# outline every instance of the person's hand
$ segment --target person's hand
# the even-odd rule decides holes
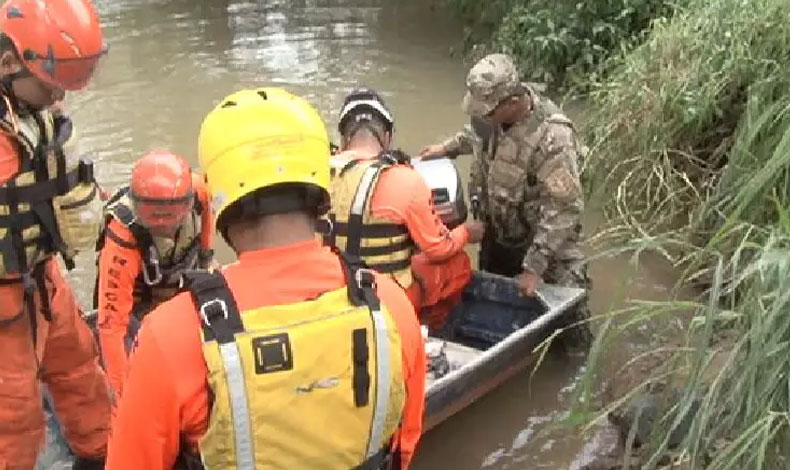
[[[443,156],[445,155],[447,151],[444,145],[440,144],[434,144],[422,148],[417,158],[424,160],[428,160]]]
[[[482,221],[476,220],[464,222],[464,225],[469,233],[468,243],[476,244],[481,242],[485,233],[485,225]]]
[[[535,273],[530,271],[525,271],[517,276],[516,279],[518,281],[519,291],[522,296],[527,297],[534,297],[537,289],[542,282],[541,277]]]

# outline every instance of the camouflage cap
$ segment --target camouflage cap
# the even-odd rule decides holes
[[[504,54],[491,54],[478,61],[471,69],[466,80],[467,91],[463,103],[463,108],[466,113],[473,116],[484,116],[494,110],[499,103],[510,96],[526,92],[526,88],[520,81],[517,69],[510,57]]]

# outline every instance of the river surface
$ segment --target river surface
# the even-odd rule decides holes
[[[202,119],[220,98],[243,87],[282,86],[309,99],[323,114],[336,142],[336,115],[345,94],[360,84],[377,88],[389,102],[396,118],[396,145],[412,153],[457,131],[467,120],[460,108],[466,67],[454,52],[462,42],[462,28],[431,0],[275,0],[252,2],[221,0],[97,0],[110,50],[88,90],[70,95],[66,103],[78,127],[81,152],[94,156],[99,182],[110,190],[126,184],[132,163],[149,149],[168,148],[184,155],[196,166],[197,136]],[[573,386],[583,370],[583,359],[550,356],[532,377],[528,370],[428,434],[422,442],[413,469],[474,469],[571,468],[579,466],[582,438],[572,432],[554,429],[552,424],[565,415]],[[622,297],[619,288],[624,260],[617,259],[594,263],[591,272],[595,287],[592,297],[593,310],[601,313]],[[89,305],[94,276],[94,254],[86,253],[79,256],[77,269],[70,275],[85,306]],[[655,269],[632,279],[631,293],[659,294],[670,274]],[[218,250],[222,261],[232,261],[232,252],[222,245]],[[466,175],[470,161],[462,156],[458,165]],[[586,231],[595,230],[589,222]]]

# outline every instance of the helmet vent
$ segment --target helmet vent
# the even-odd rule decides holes
[[[8,9],[7,14],[7,18],[10,19],[23,18],[24,16],[20,10],[19,11],[18,7],[13,6]]]
[[[221,108],[226,108],[235,106],[238,104],[234,101],[225,101],[221,106]]]
[[[265,100],[269,99],[268,98],[267,94],[266,94],[265,90],[258,90],[257,93],[260,96]]]

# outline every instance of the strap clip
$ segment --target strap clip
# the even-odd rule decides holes
[[[375,272],[373,270],[365,268],[358,268],[354,273],[354,277],[357,285],[360,289],[371,288],[376,288],[375,276]]]
[[[221,313],[225,320],[228,320],[229,315],[227,305],[225,301],[219,298],[215,298],[211,300],[204,303],[200,306],[200,314],[203,321],[207,326],[211,326],[211,321],[210,323],[209,317],[217,313]],[[219,310],[213,309],[210,311],[208,309],[216,305]]]
[[[158,253],[154,245],[152,243],[149,247],[149,254],[147,262],[144,263],[143,276],[146,285],[152,286],[156,285],[162,281],[163,275],[159,263]],[[149,274],[151,268],[154,272],[152,280]]]

